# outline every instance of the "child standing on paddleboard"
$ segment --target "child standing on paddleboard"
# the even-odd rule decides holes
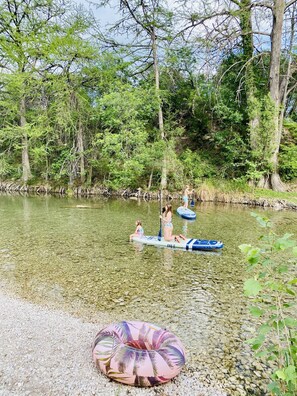
[[[183,207],[188,208],[189,194],[193,194],[194,190],[193,189],[191,190],[189,186],[190,185],[186,185],[186,187],[184,191],[182,199],[183,201]]]
[[[189,194],[193,191],[190,190],[189,185],[186,185],[186,187],[184,191],[183,198],[182,196],[183,201],[183,205],[185,208],[189,208],[188,207]]]

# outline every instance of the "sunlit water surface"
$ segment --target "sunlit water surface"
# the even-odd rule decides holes
[[[174,228],[177,233],[182,232],[190,237],[222,240],[225,245],[221,254],[188,252],[144,246],[129,242],[129,234],[135,230],[135,219],[141,219],[146,235],[156,235],[159,230],[159,203],[129,200],[82,199],[78,200],[55,197],[26,197],[1,195],[0,200],[0,273],[2,286],[21,297],[33,302],[66,310],[87,320],[96,321],[96,315],[103,314],[110,320],[116,321],[134,319],[154,322],[175,332],[185,344],[190,362],[199,363],[209,370],[219,368],[231,373],[241,371],[246,375],[250,359],[242,342],[250,332],[250,320],[248,316],[247,303],[242,291],[243,281],[247,276],[243,259],[237,245],[244,243],[256,243],[263,230],[259,228],[250,214],[252,210],[271,218],[278,233],[291,232],[297,234],[297,213],[285,211],[266,211],[239,206],[207,205],[196,204],[197,220],[191,223],[174,215]]]

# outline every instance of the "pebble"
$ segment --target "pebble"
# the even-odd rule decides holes
[[[91,323],[85,322],[64,312],[42,307],[19,299],[8,296],[0,290],[0,332],[1,336],[0,351],[0,371],[1,375],[0,388],[0,396],[56,396],[116,396],[150,396],[154,395],[167,396],[228,396],[227,390],[223,388],[223,384],[218,384],[214,376],[209,374],[197,375],[198,369],[196,365],[186,365],[179,376],[172,381],[159,387],[153,388],[137,388],[125,386],[112,381],[97,371],[92,361],[91,352],[91,345],[99,329],[107,325],[106,316],[102,317],[101,323]]]

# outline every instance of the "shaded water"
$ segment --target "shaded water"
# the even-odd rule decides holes
[[[225,246],[221,254],[186,252],[140,245],[128,242],[129,234],[135,230],[135,219],[142,219],[146,235],[156,235],[159,230],[159,204],[155,202],[95,199],[81,200],[53,197],[26,197],[1,195],[0,200],[0,275],[2,284],[21,297],[40,304],[45,304],[70,311],[89,320],[96,320],[97,312],[105,312],[110,320],[134,319],[154,322],[173,331],[181,338],[187,349],[189,361],[210,373],[219,369],[229,375],[246,376],[251,374],[251,361],[246,348],[242,342],[250,331],[250,326],[245,299],[242,292],[242,282],[246,276],[245,267],[238,245],[242,243],[256,243],[262,231],[250,215],[252,209],[240,206],[196,205],[197,220],[191,223],[174,215],[174,232],[182,232],[191,237],[222,240]],[[287,232],[297,233],[297,212],[265,211],[265,215],[271,218],[279,234]],[[263,212],[259,208],[252,211]]]

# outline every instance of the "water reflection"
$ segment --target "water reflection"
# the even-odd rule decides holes
[[[134,248],[136,253],[139,253],[143,251],[144,247],[145,246],[141,243],[137,242],[133,242],[132,244]]]
[[[183,235],[187,237],[188,233],[188,222],[185,218],[183,221],[183,225],[182,230]]]
[[[22,297],[35,302],[65,309],[91,320],[95,318],[97,312],[107,312],[110,320],[133,319],[151,321],[169,328],[182,338],[189,353],[191,362],[201,362],[209,370],[235,370],[238,362],[246,351],[242,339],[243,330],[249,326],[245,299],[242,294],[242,286],[245,275],[243,262],[238,247],[239,243],[254,243],[262,232],[251,217],[249,208],[227,206],[199,205],[199,214],[196,221],[192,222],[174,216],[174,227],[191,237],[222,240],[225,246],[222,252],[188,252],[142,245],[128,242],[132,226],[137,218],[142,219],[146,235],[156,235],[159,230],[159,204],[136,200],[64,199],[57,197],[18,197],[0,196],[1,221],[0,226],[0,270],[1,282]],[[297,213],[265,211],[276,225],[279,233],[297,232]]]
[[[174,261],[173,255],[173,251],[170,249],[163,248],[163,258],[164,268],[167,272],[168,276],[172,275],[170,273],[170,272],[172,268],[173,264],[173,259]]]

